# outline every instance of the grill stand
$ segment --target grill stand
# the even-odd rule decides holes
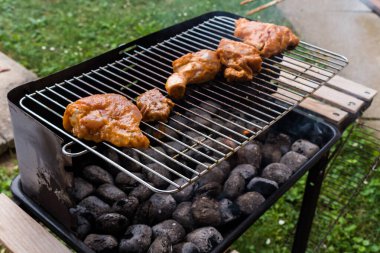
[[[325,171],[327,167],[329,160],[327,151],[321,158],[317,163],[317,164],[310,168],[305,186],[305,189],[303,197],[302,204],[299,216],[295,235],[292,249],[292,253],[306,252],[308,242],[313,222],[314,217],[316,210],[321,188],[324,177]]]

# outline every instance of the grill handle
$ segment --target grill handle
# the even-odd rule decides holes
[[[70,151],[69,151],[66,149],[75,143],[72,141],[71,141],[62,146],[62,152],[65,156],[72,157],[78,157],[85,154],[89,152],[86,148],[86,150],[84,150],[78,152],[74,152],[74,153]],[[96,146],[91,147],[94,149],[96,149]]]

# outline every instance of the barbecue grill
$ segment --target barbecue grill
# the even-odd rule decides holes
[[[314,156],[254,213],[246,218],[233,230],[228,232],[228,237],[214,250],[219,252],[224,249],[266,210],[304,173],[318,160],[337,139],[338,133],[334,128],[313,118],[302,116],[300,112],[289,114],[286,121],[279,121],[307,97],[341,70],[348,63],[345,57],[304,42],[292,51],[264,60],[263,70],[253,81],[237,85],[227,83],[220,77],[204,85],[190,86],[184,100],[177,101],[173,114],[168,123],[160,122],[156,124],[142,122],[141,128],[151,142],[150,152],[132,149],[142,160],[106,142],[98,144],[77,139],[62,129],[62,116],[67,104],[83,97],[100,93],[118,93],[132,100],[146,90],[157,88],[166,95],[163,84],[172,72],[171,62],[184,54],[202,49],[216,49],[220,38],[238,39],[233,36],[234,22],[239,17],[233,14],[221,12],[212,12],[165,29],[119,47],[102,55],[52,75],[16,88],[8,94],[20,170],[20,184],[25,195],[16,193],[36,214],[45,220],[79,250],[88,251],[82,244],[29,200],[36,202],[68,228],[72,223],[68,208],[73,204],[67,191],[72,185],[72,175],[77,167],[88,159],[125,173],[155,192],[166,193],[178,192],[201,178],[216,166],[236,153],[239,149],[270,128],[275,129],[283,122],[292,129],[294,136],[302,137],[302,128],[306,126],[309,136],[323,148]],[[104,154],[110,150],[127,161],[139,166],[170,184],[170,188],[160,188],[138,177],[120,163]],[[152,163],[158,164],[170,173],[171,178],[146,166]],[[178,149],[168,145],[169,140],[184,148]],[[184,183],[174,182],[173,177],[182,178]],[[194,132],[202,138],[194,138],[188,131]],[[173,155],[166,154],[162,149],[170,150]],[[203,112],[212,116],[207,118]],[[290,124],[294,120],[298,125]]]

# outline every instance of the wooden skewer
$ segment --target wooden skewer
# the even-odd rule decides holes
[[[244,0],[240,2],[240,5],[244,5],[251,2],[256,1],[254,0]]]
[[[258,7],[246,13],[246,15],[251,15],[258,12],[270,7],[279,3],[285,0],[274,0],[270,2],[268,2],[268,3]]]

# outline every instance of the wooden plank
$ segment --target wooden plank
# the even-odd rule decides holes
[[[331,88],[325,86],[321,86],[320,88],[316,90],[312,96],[326,101],[342,109],[351,113],[356,114],[362,107],[364,105],[364,101],[358,99],[352,96],[348,95],[344,93]]]
[[[336,125],[340,125],[349,115],[348,113],[344,111],[332,106],[312,98],[307,98],[299,104],[300,107],[311,111],[318,114],[323,117],[330,122]],[[294,100],[300,100],[303,98],[284,90],[279,89],[277,92],[272,94],[273,96],[292,103],[297,102]]]
[[[340,76],[335,76],[326,84],[329,85],[329,86],[344,92],[360,99],[368,102],[372,100],[377,93],[377,91],[358,83],[352,81],[348,79],[344,78]]]
[[[66,253],[72,252],[37,222],[33,219],[4,194],[0,194],[0,242],[13,253],[39,253],[43,252]]]
[[[349,116],[349,113],[356,114],[365,105],[365,101],[371,101],[376,94],[377,91],[339,76],[336,76],[329,81],[329,87],[325,86],[324,85],[318,88],[313,82],[307,81],[307,85],[304,85],[305,79],[300,83],[296,81],[302,78],[286,72],[282,71],[278,80],[281,84],[294,89],[294,88],[299,89],[299,93],[308,92],[312,92],[313,88],[317,88],[311,96],[313,98],[306,98],[299,106],[318,114],[334,124],[339,125]],[[316,73],[311,73],[310,68],[324,75],[331,75],[331,73],[311,67],[311,66],[305,63],[300,64],[292,59],[284,57],[288,62],[282,64],[288,67],[311,75],[317,77]],[[302,99],[303,98],[283,89],[279,89],[272,95],[283,100],[293,103]]]
[[[300,106],[305,109],[312,111],[319,114],[329,121],[337,125],[339,125],[347,118],[349,114],[346,112],[330,105],[322,103],[322,102],[312,98],[306,98],[305,100],[300,103]]]

